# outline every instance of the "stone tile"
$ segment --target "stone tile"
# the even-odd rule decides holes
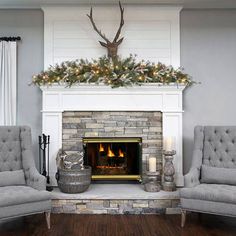
[[[63,112],[63,117],[71,117],[69,116],[74,117],[75,116],[75,112],[71,111],[65,111],[67,112]]]
[[[132,215],[135,214],[133,215],[141,214],[142,213],[142,209],[140,208],[136,208],[132,209],[129,209],[131,210],[126,209],[121,213],[123,214],[128,215]]]
[[[121,204],[128,203],[128,200],[112,200],[111,199],[110,204]]]
[[[125,133],[128,134],[142,134],[143,132],[143,130],[139,128],[125,128]]]
[[[152,208],[166,208],[171,207],[171,200],[165,200],[159,199],[161,200],[150,200],[149,203],[149,207]]]
[[[103,201],[104,202],[103,200],[99,201],[95,200],[96,201],[92,201],[88,203],[86,203],[87,209],[100,209],[98,210],[103,209],[104,209]]]
[[[99,128],[104,128],[104,124],[90,123],[92,124],[86,124],[86,128],[96,129]]]
[[[82,211],[87,209],[87,208],[86,204],[82,204],[84,205],[76,205],[76,211]]]
[[[148,118],[142,117],[138,118],[138,121],[143,121],[147,122],[148,120]],[[137,121],[137,118],[132,118],[132,117],[128,120],[131,121]]]
[[[108,200],[104,200],[103,203],[103,207],[105,208],[109,208],[110,206],[110,201]]]
[[[120,121],[118,122],[114,122],[116,123],[118,127],[124,127],[126,123],[125,121]]]
[[[118,204],[116,203],[112,203],[111,201],[110,206],[110,208],[118,208]]]
[[[116,209],[107,209],[107,213],[112,215],[119,214],[120,214],[118,208]]]
[[[92,210],[84,209],[77,209],[75,213],[78,214],[93,214],[93,211]]]
[[[180,207],[180,200],[178,199],[176,200],[172,200],[172,208]]]
[[[87,132],[83,135],[86,137],[98,137],[99,136],[97,132]]]
[[[99,133],[99,137],[115,137],[115,133],[103,132],[104,133]]]
[[[125,127],[132,127],[137,128],[137,122],[135,121],[126,121],[125,123]]]
[[[142,152],[145,154],[157,154],[157,150],[158,152],[157,148],[143,148]]]
[[[105,132],[123,132],[124,131],[124,127],[104,127]]]
[[[164,208],[146,208],[142,210],[142,213],[147,214],[165,214],[166,213],[166,209]]]
[[[62,209],[63,207],[63,212],[66,213],[74,213],[76,210],[76,205],[74,204],[67,204],[63,205]]]
[[[76,134],[77,133],[77,129],[63,129],[63,134]]]
[[[117,125],[118,122],[114,121],[110,121],[98,120],[98,123],[103,123],[104,125],[104,127],[112,127],[117,126],[121,127],[121,125]]]
[[[53,205],[52,209],[52,213],[63,213],[63,208],[61,207],[54,207]]]
[[[93,112],[91,112],[89,111],[90,112],[85,111],[87,112],[83,111],[83,112],[78,111],[75,111],[75,116],[84,117],[91,117]]]
[[[166,214],[181,214],[181,208],[166,208]]]
[[[147,208],[149,204],[148,203],[148,202],[144,203],[133,203],[133,208]]]

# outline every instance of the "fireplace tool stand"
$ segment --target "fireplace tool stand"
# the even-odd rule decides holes
[[[50,182],[49,167],[49,152],[50,136],[48,135],[42,134],[42,136],[38,136],[39,146],[39,165],[40,173],[44,176],[46,177],[47,183],[46,189],[49,191],[52,191],[53,189]],[[47,169],[46,166],[46,159],[47,161]]]

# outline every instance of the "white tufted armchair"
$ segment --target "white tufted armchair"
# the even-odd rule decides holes
[[[29,127],[23,126],[0,126],[0,220],[15,217],[45,212],[46,214],[47,225],[49,229],[50,227],[51,197],[49,192],[46,191],[46,181],[45,177],[39,174],[35,166],[32,150],[31,137],[31,131]]]
[[[186,211],[191,211],[214,214],[236,217],[236,127],[222,126],[196,126],[194,132],[194,147],[192,165],[189,172],[185,177],[185,188],[181,189],[180,196],[182,211],[182,227],[185,225]]]

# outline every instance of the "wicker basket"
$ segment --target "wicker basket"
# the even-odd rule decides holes
[[[66,193],[79,193],[83,192],[87,190],[91,182],[91,167],[89,166],[84,166],[84,169],[69,170],[58,168],[58,173],[57,171],[56,177],[59,189],[63,192]]]

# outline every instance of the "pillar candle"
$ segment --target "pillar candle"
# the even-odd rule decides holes
[[[149,171],[152,172],[156,172],[156,158],[154,157],[150,157],[149,160]]]
[[[164,150],[167,151],[172,151],[173,149],[173,137],[166,137],[164,140]]]

